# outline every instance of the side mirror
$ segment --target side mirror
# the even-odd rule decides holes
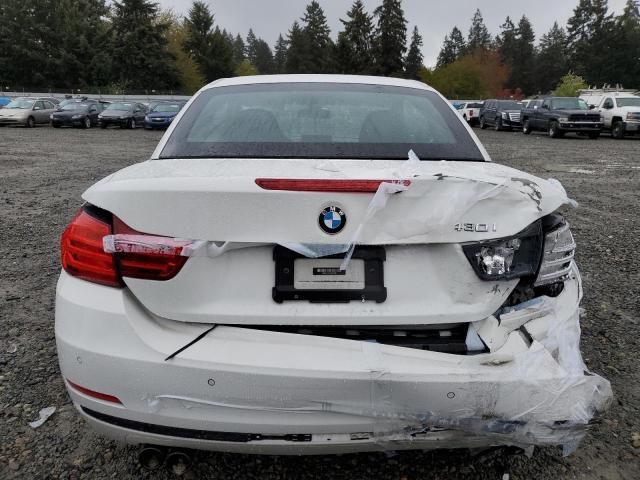
[[[597,107],[595,105],[589,105],[589,110],[593,110]]]
[[[536,110],[539,108],[536,104],[534,107],[533,105],[533,109]]]

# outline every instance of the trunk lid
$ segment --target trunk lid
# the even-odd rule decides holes
[[[215,246],[206,254],[191,258],[176,277],[164,282],[124,278],[134,295],[154,314],[176,320],[217,323],[318,325],[323,324],[384,325],[444,324],[485,319],[501,306],[517,281],[487,282],[479,280],[461,249],[460,243],[512,236],[569,201],[561,185],[497,164],[463,162],[194,159],[186,160],[152,160],[131,166],[102,180],[84,193],[84,200],[111,212],[136,231],[158,235],[207,241]],[[385,246],[384,283],[389,293],[384,303],[360,302],[325,304],[302,302],[275,303],[271,296],[274,285],[273,245],[322,251],[325,246],[347,245],[354,240],[356,244]],[[378,180],[407,179],[412,182],[406,191],[390,195],[383,209],[372,193],[348,193],[265,190],[256,184],[257,177],[299,179],[355,179]],[[339,207],[347,218],[344,230],[330,236],[319,227],[319,214],[329,206]]]

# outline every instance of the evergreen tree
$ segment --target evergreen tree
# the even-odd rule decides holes
[[[158,5],[148,0],[121,0],[113,2],[113,16],[112,20],[113,42],[113,76],[119,83],[130,89],[147,90],[168,88],[178,86],[177,75],[172,66],[175,61],[170,54],[167,47],[167,32],[169,25],[158,21]]]
[[[203,1],[195,0],[192,5],[184,22],[187,33],[187,38],[185,46],[189,54],[193,56],[198,64],[203,75],[208,82],[225,77],[232,76],[235,67],[234,54],[234,45],[228,33],[221,31],[217,26],[214,30],[214,17],[209,8]]]
[[[109,33],[104,18],[108,12],[104,0],[59,0],[53,7],[53,14],[57,19],[54,27],[50,32],[51,36],[50,40],[48,65],[40,70],[46,77],[50,85],[67,88],[94,86],[109,80],[110,72],[110,65],[109,50],[111,45]]]
[[[237,66],[244,61],[246,57],[245,56],[245,49],[246,49],[244,41],[240,34],[237,34],[233,41],[233,56],[234,62]]]
[[[548,93],[556,87],[562,78],[569,70],[566,52],[566,46],[567,40],[565,31],[556,22],[549,31],[541,37],[536,68],[537,90],[544,94]]]
[[[199,66],[195,60],[187,51],[185,47],[185,43],[187,38],[187,30],[185,24],[179,20],[174,14],[166,13],[166,20],[170,25],[168,32],[168,49],[175,59],[175,69],[177,72],[181,90],[187,94],[193,94],[205,84],[206,80],[200,70]]]
[[[485,24],[480,10],[478,8],[472,20],[472,24],[470,28],[467,43],[468,51],[471,53],[479,49],[484,50],[491,50],[492,42],[491,36]]]
[[[0,0],[0,84],[17,88],[83,87],[109,81],[110,71],[110,38],[104,18],[107,12],[104,0]]]
[[[407,78],[414,79],[419,79],[419,74],[420,70],[423,66],[423,55],[421,49],[423,42],[422,36],[419,33],[417,26],[415,26],[413,32],[411,42],[405,63],[405,74]]]
[[[337,55],[338,65],[342,73],[357,74],[371,74],[373,66],[373,59],[372,44],[373,28],[372,17],[365,10],[364,5],[361,0],[356,0],[347,14],[348,20],[339,19],[344,26],[344,30],[340,32],[338,36]]]
[[[302,19],[304,25],[303,32],[306,38],[306,49],[302,69],[302,73],[329,73],[334,69],[333,54],[333,43],[330,37],[330,31],[325,14],[318,2],[314,0],[306,8],[305,14]]]
[[[616,73],[613,68],[614,48],[616,44],[613,16],[608,13],[607,0],[580,0],[578,5],[568,23],[568,43],[571,69],[591,84],[601,84],[608,83],[615,79]]]
[[[274,73],[282,74],[286,72],[287,53],[287,43],[280,33],[274,48]]]
[[[211,36],[210,53],[207,63],[207,80],[212,81],[221,78],[233,77],[235,68],[233,44],[225,34],[217,26]]]
[[[210,11],[208,6],[204,2],[196,0],[193,3],[184,21],[186,33],[185,47],[188,54],[194,58],[198,65],[203,75],[209,80],[208,69],[209,55],[211,48],[211,41],[214,19],[213,15]]]
[[[270,47],[267,42],[262,39],[258,39],[255,48],[255,62],[253,64],[257,69],[260,74],[270,74],[274,73],[275,68],[273,54]]]
[[[307,38],[302,29],[297,21],[295,21],[287,35],[287,43],[288,45],[286,63],[286,73],[304,73],[304,67],[307,60],[308,49],[307,42]]]
[[[250,27],[247,37],[245,45],[245,55],[248,61],[255,66],[255,61],[257,54],[257,47],[258,39]]]
[[[458,60],[462,57],[467,49],[466,43],[461,31],[456,27],[454,27],[451,33],[445,37],[442,48],[437,59],[437,68],[441,68]]]
[[[246,49],[246,57],[250,64],[256,68],[260,74],[269,74],[274,73],[274,61],[272,52],[268,44],[262,39],[257,37],[251,28],[247,36]]]
[[[503,64],[508,65],[510,68],[514,63],[517,52],[517,31],[515,25],[509,16],[507,16],[504,23],[501,26],[501,31],[496,40],[496,45],[497,49],[500,54]]]
[[[401,4],[401,0],[383,0],[381,5],[374,10],[374,15],[377,19],[377,26],[374,41],[374,52],[375,64],[377,73],[387,76],[403,76],[404,58],[406,50],[406,27],[407,21],[404,16],[404,12]]]
[[[535,35],[531,24],[527,17],[524,15],[518,23],[514,54],[512,59],[510,80],[508,86],[513,89],[521,89],[526,95],[530,95],[536,92],[537,80],[535,76],[536,70],[535,71],[536,62]]]
[[[613,55],[612,69],[616,74],[615,78],[611,78],[615,83],[619,83],[627,88],[640,88],[640,3],[636,0],[627,0],[624,12],[616,19],[615,26],[617,40]]]

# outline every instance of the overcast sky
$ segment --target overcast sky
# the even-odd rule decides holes
[[[479,7],[492,34],[496,34],[507,15],[518,19],[524,14],[531,20],[538,38],[544,34],[557,20],[563,27],[579,0],[491,0],[487,1],[471,0],[404,0],[403,4],[410,32],[416,24],[424,39],[423,53],[426,65],[432,66],[435,62],[445,35],[449,33],[454,26],[458,26],[466,36],[474,11]],[[308,0],[205,0],[214,12],[216,24],[234,33],[239,33],[245,37],[250,26],[258,36],[263,38],[273,46],[279,34],[285,35],[293,22],[301,17]],[[342,26],[338,18],[346,18],[346,13],[353,0],[319,0],[327,16],[333,39]],[[180,14],[186,14],[191,4],[191,0],[158,0],[163,8],[170,8]],[[609,0],[610,9],[619,14],[624,8],[625,0]],[[362,0],[370,13],[380,4],[382,0]]]

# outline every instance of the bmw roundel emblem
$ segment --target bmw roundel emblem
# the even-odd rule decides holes
[[[346,224],[346,215],[339,207],[333,206],[328,206],[322,210],[319,216],[319,223],[320,227],[325,233],[333,235],[342,231]]]

